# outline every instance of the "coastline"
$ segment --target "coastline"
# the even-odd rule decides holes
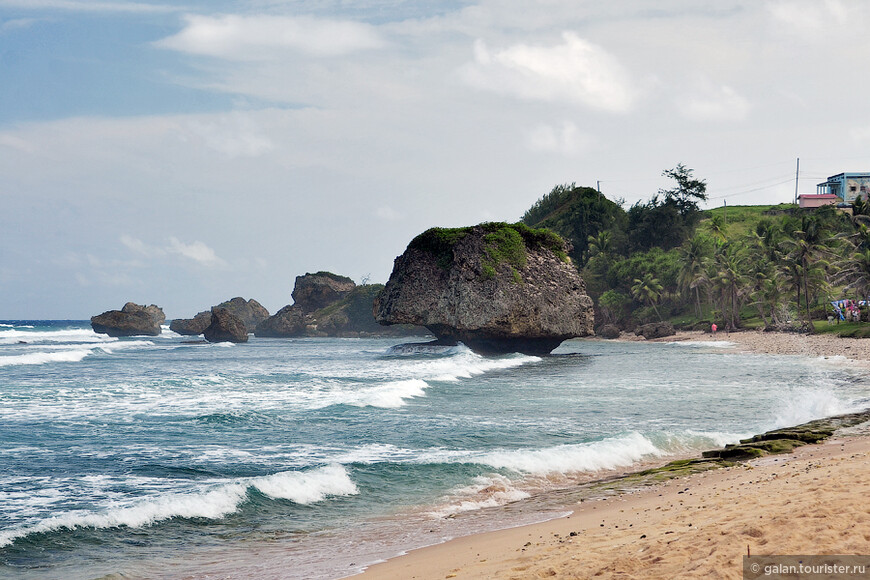
[[[651,340],[647,342],[675,342],[680,341],[733,342],[737,351],[747,353],[781,355],[794,355],[825,358],[841,357],[870,364],[870,339],[841,338],[830,334],[812,335],[795,333],[766,332],[755,330],[732,332],[719,331],[714,335],[708,332],[698,331],[680,331],[674,336]],[[637,341],[645,341],[645,339],[624,333],[618,340]]]
[[[667,578],[681,577],[742,578],[742,557],[749,551],[753,554],[870,554],[870,509],[862,507],[870,488],[866,475],[870,460],[870,430],[867,423],[836,432],[831,439],[794,449],[791,453],[771,455],[725,467],[678,477],[610,497],[564,505],[568,516],[536,524],[471,535],[412,551],[370,567],[356,578],[390,579],[574,577]],[[737,352],[829,358],[842,357],[864,366],[870,364],[870,340],[752,331],[715,334],[684,331],[656,342],[695,341],[725,341],[733,343]]]

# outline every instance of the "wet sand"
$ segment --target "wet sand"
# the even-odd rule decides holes
[[[729,467],[678,478],[624,495],[564,506],[570,516],[534,525],[473,535],[415,551],[369,568],[359,579],[395,579],[494,578],[503,579],[551,578],[742,578],[742,557],[747,554],[870,554],[870,448],[867,424],[840,432],[823,443],[798,448],[791,454],[774,455]],[[719,333],[684,332],[664,340],[731,341],[744,352],[827,357],[840,356],[870,364],[870,340],[755,332]]]

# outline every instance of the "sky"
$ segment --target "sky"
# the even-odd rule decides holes
[[[599,186],[603,195],[628,207],[671,185],[661,172],[683,163],[708,183],[709,206],[792,202],[796,190],[811,194],[825,177],[846,171],[870,171],[870,3],[832,0],[657,0],[477,0],[182,0],[0,0],[0,319],[83,319],[131,301],[162,306],[168,318],[187,317],[236,295],[256,299],[273,313],[288,303],[296,276],[325,269],[362,281],[386,282],[395,259],[414,236],[432,226],[453,227],[488,221],[514,221],[557,184]]]

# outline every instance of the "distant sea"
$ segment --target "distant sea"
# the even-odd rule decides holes
[[[562,507],[545,499],[582,482],[729,443],[751,434],[867,407],[870,402],[869,376],[840,359],[736,354],[727,342],[626,343],[591,340],[566,341],[552,356],[480,356],[463,347],[393,348],[398,339],[259,339],[243,344],[198,344],[164,329],[162,336],[115,339],[93,333],[86,321],[7,321],[0,323],[0,578],[340,578],[360,570],[368,563],[461,534],[556,517]]]

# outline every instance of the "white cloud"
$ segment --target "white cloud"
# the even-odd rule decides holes
[[[141,240],[125,234],[120,237],[120,240],[123,245],[135,253],[148,257],[158,256],[165,254],[165,251],[160,248],[153,246],[147,244]]]
[[[815,34],[823,34],[824,38],[829,38],[830,31],[834,30],[851,22],[850,12],[843,3],[838,0],[788,0],[769,3],[768,8],[769,12],[775,21],[786,31],[803,36],[808,36],[810,41]],[[840,35],[835,33],[834,38]]]
[[[580,154],[589,147],[591,140],[588,136],[581,133],[574,122],[564,121],[560,128],[545,124],[537,125],[528,135],[528,146],[532,151],[544,153],[554,153],[570,157]]]
[[[160,247],[148,244],[141,240],[125,234],[120,237],[121,243],[130,250],[137,254],[151,258],[163,256],[170,254],[183,256],[205,266],[213,267],[226,265],[224,261],[215,254],[214,250],[201,241],[197,241],[187,244],[173,236],[168,238],[168,246]]]
[[[374,213],[375,217],[387,221],[398,221],[404,218],[401,214],[391,207],[387,206],[380,206]]]
[[[748,115],[751,108],[749,101],[729,86],[723,86],[715,87],[705,82],[705,86],[693,94],[680,99],[679,105],[684,116],[690,120],[699,121],[712,121],[719,122],[744,120]]]
[[[36,147],[30,141],[12,134],[4,134],[0,133],[0,147],[8,147],[13,148],[25,153],[33,153],[36,151]]]
[[[580,103],[592,108],[613,112],[624,112],[630,110],[636,98],[629,74],[615,57],[599,46],[583,39],[572,32],[563,32],[562,43],[554,46],[532,46],[525,44],[517,44],[493,53],[481,39],[474,44],[474,62],[465,66],[462,72],[467,82],[476,87],[530,100]]]
[[[219,266],[224,264],[224,261],[217,257],[214,251],[204,243],[200,241],[195,241],[187,245],[174,237],[169,238],[170,245],[168,251],[178,254],[195,261],[205,266]]]
[[[12,19],[0,22],[0,32],[4,32],[29,28],[39,20],[25,17],[21,19]]]
[[[367,24],[350,21],[319,19],[305,16],[295,17],[262,15],[244,16],[240,15],[204,16],[191,15],[186,18],[187,24],[181,32],[157,42],[157,46],[187,53],[239,61],[276,59],[288,51],[317,56],[340,56],[358,51],[380,48],[387,45],[375,28]]]
[[[248,157],[257,157],[270,151],[275,147],[272,140],[264,135],[244,113],[237,113],[225,115],[192,120],[187,125],[188,130],[202,141],[206,147],[218,152],[229,158]]]
[[[83,12],[118,12],[141,13],[158,13],[177,12],[181,10],[179,7],[159,4],[152,4],[136,2],[100,2],[69,0],[0,0],[0,7],[6,7],[24,9],[50,9]]]

